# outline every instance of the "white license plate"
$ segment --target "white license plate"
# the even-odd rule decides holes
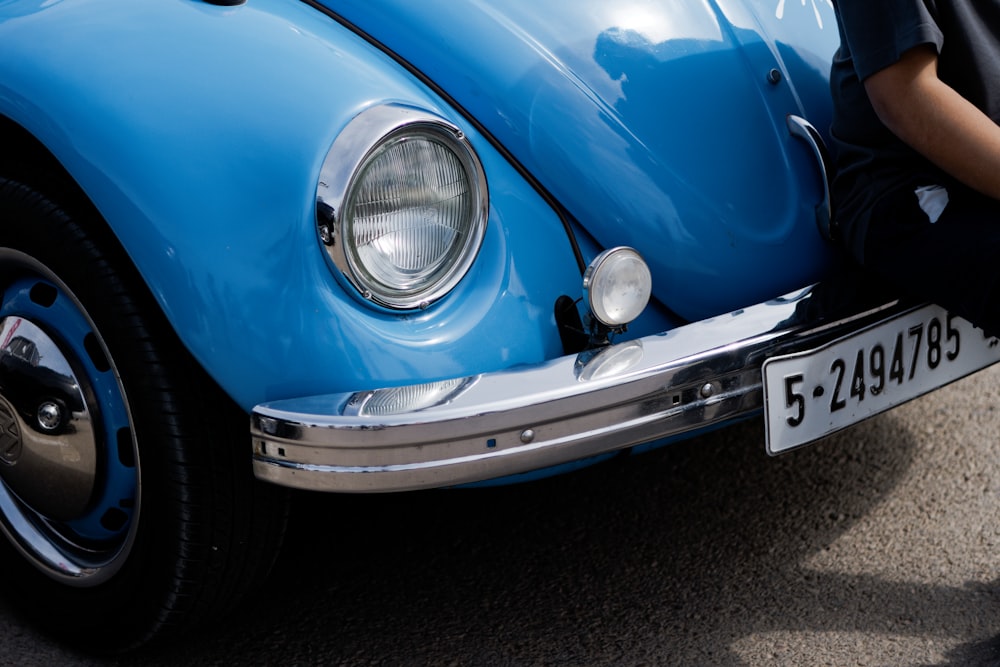
[[[766,446],[769,454],[777,454],[811,442],[954,381],[1000,360],[1000,343],[966,321],[937,306],[930,305],[910,312],[814,350],[769,359],[763,364]]]

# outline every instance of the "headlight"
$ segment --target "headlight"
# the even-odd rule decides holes
[[[482,166],[461,130],[442,119],[423,111],[396,105],[386,105],[368,109],[350,122],[332,146],[323,167],[317,193],[319,234],[333,263],[362,296],[384,306],[397,309],[423,308],[450,291],[471,267],[483,239],[488,212],[487,186]]]
[[[636,250],[626,247],[617,247],[605,251],[598,255],[587,268],[584,277],[583,287],[591,313],[601,323],[613,329],[627,324],[639,316],[647,304],[651,294],[651,274],[649,268]]]

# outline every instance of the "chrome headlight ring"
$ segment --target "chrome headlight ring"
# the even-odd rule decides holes
[[[368,108],[353,119],[334,141],[323,165],[317,190],[317,218],[320,238],[332,263],[361,296],[385,308],[402,309],[425,308],[451,291],[470,269],[485,235],[488,213],[488,190],[484,170],[470,143],[458,127],[427,111],[392,103]]]

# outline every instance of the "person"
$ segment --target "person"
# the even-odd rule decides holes
[[[831,129],[831,150],[836,164],[832,188],[838,236],[854,260],[907,295],[934,302],[967,319],[991,335],[1000,335],[1000,124],[1000,0],[833,0],[842,42],[830,68],[834,114]]]

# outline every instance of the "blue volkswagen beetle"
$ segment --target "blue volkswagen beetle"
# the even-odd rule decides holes
[[[823,137],[830,121],[827,68],[838,42],[830,0],[571,1],[503,0],[0,0],[0,352],[9,363],[0,364],[0,523],[7,594],[57,634],[104,650],[121,650],[201,624],[231,607],[266,574],[280,546],[291,488],[336,492],[381,492],[520,480],[560,472],[764,413],[766,448],[773,454],[806,444],[997,360],[995,343],[940,308],[895,300],[843,270],[835,250]]]

